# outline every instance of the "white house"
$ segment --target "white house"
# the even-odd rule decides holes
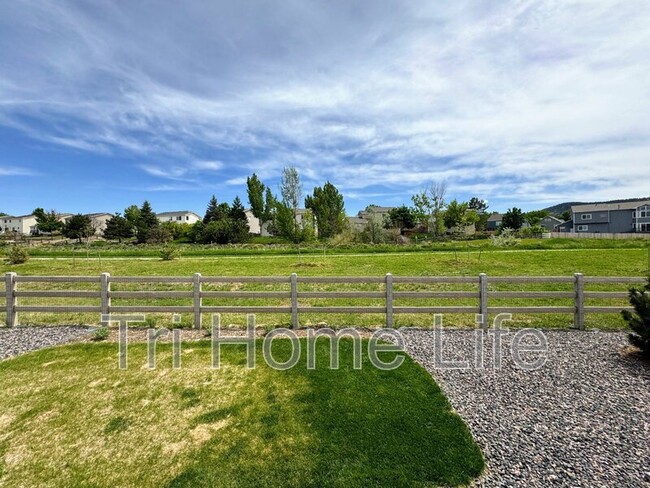
[[[158,220],[162,223],[168,222],[193,224],[203,219],[197,214],[193,212],[185,210],[186,211],[181,211],[165,212],[156,214]]]
[[[3,233],[10,233],[14,232],[25,235],[35,234],[37,226],[36,216],[32,215],[24,215],[22,216],[4,216],[0,217],[0,231]]]
[[[263,224],[261,224],[259,219],[253,215],[252,209],[251,208],[245,210],[249,228],[249,232],[254,235],[266,236],[270,236],[271,234],[268,229],[269,229],[270,222],[266,222]]]
[[[93,213],[86,215],[91,218],[92,225],[95,230],[95,235],[102,235],[106,227],[106,222],[114,216],[109,213]]]

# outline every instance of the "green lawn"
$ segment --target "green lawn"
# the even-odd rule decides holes
[[[82,259],[60,258],[32,259],[25,264],[16,266],[0,265],[0,272],[14,271],[27,275],[97,275],[103,271],[115,275],[191,275],[197,271],[205,275],[288,275],[295,272],[301,275],[358,275],[381,276],[389,272],[395,275],[461,275],[476,276],[483,271],[490,276],[515,275],[551,275],[570,276],[576,272],[594,276],[642,276],[648,273],[648,250],[642,247],[630,248],[613,247],[600,249],[500,250],[492,249],[457,252],[451,251],[323,255],[275,255],[186,257],[166,263],[154,258],[99,258]],[[383,323],[383,315],[310,314],[301,316],[302,325],[312,325],[325,322],[334,327],[353,325],[375,327]],[[511,325],[517,327],[569,327],[573,319],[569,314],[528,316],[517,313]],[[97,317],[79,314],[21,314],[20,323],[97,323]],[[587,314],[586,327],[617,330],[626,326],[618,314],[603,315]],[[492,301],[490,305],[507,305],[572,306],[572,299],[509,299]],[[572,284],[554,285],[536,284],[526,285],[498,284],[492,283],[489,291],[535,290],[572,291]],[[358,305],[383,306],[383,300],[351,299],[326,300],[304,299],[301,304],[317,306],[351,306]],[[396,326],[430,326],[433,320],[428,315],[396,314]],[[380,291],[382,286],[301,285],[301,291],[332,290]],[[224,290],[287,290],[287,285],[235,284],[205,289]],[[224,305],[288,305],[288,300],[223,299],[218,302]],[[258,323],[267,327],[289,324],[289,316],[280,314],[258,315]],[[449,305],[449,299],[418,300],[401,299],[396,305],[412,306]],[[445,317],[445,325],[473,326],[474,316],[451,314]],[[472,291],[472,285],[432,285],[426,289]],[[592,285],[587,288],[591,291],[626,291],[625,285]],[[591,301],[587,305],[627,306],[626,299]],[[225,323],[243,325],[246,319],[243,315],[224,316]],[[150,305],[182,305],[188,302],[181,300],[158,300]],[[149,320],[170,326],[170,317],[151,315]],[[92,304],[82,300],[61,299],[53,304]],[[423,286],[400,285],[395,288],[403,291],[420,290]],[[475,299],[456,300],[458,305],[474,305]],[[172,289],[168,286],[146,285],[149,290]],[[40,304],[39,299],[21,299],[22,304]],[[115,286],[114,290],[135,290],[133,286]],[[133,305],[137,303],[121,300],[113,305]],[[191,325],[191,316],[183,317],[183,324]],[[0,283],[0,306],[5,297]],[[74,289],[84,289],[83,285],[75,284]],[[205,305],[217,304],[206,299]],[[188,289],[181,285],[173,289]]]
[[[265,366],[258,341],[256,369],[246,369],[244,346],[222,346],[221,370],[212,370],[209,342],[183,343],[182,369],[172,370],[170,345],[159,344],[157,370],[145,369],[146,347],[142,344],[129,347],[129,370],[117,369],[117,344],[83,344],[53,348],[0,362],[0,485],[8,487],[29,486],[284,486],[464,486],[483,471],[484,461],[462,420],[455,414],[431,377],[408,357],[398,369],[388,372],[372,368],[366,354],[361,371],[352,369],[352,341],[341,340],[341,370],[328,369],[329,339],[318,339],[316,370],[305,369],[304,352],[298,366],[282,373]],[[272,349],[278,362],[289,355],[289,340],[276,340]]]

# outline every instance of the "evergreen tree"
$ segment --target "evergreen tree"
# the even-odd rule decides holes
[[[203,219],[203,223],[206,224],[213,221],[219,220],[219,214],[218,203],[214,194],[210,200],[207,207],[206,212]]]
[[[160,223],[149,202],[145,200],[142,206],[139,210],[136,226],[136,235],[138,243],[145,243],[148,241],[150,233],[155,229],[159,227]]]
[[[521,228],[524,222],[524,215],[522,211],[518,207],[514,207],[508,210],[503,216],[502,221],[501,228],[509,228],[515,230],[517,230]]]
[[[33,214],[36,218],[38,232],[51,233],[59,231],[63,228],[64,224],[59,218],[57,213],[54,209],[47,212],[42,208],[36,208],[33,212]]]
[[[133,237],[133,228],[129,221],[118,213],[107,220],[105,229],[103,233],[104,238],[110,240],[117,240],[122,243],[122,239],[127,239]]]
[[[69,218],[63,227],[62,234],[67,238],[74,239],[78,239],[79,243],[95,234],[95,229],[89,216],[80,214],[76,214]]]
[[[631,344],[639,348],[646,357],[650,357],[650,277],[648,281],[642,289],[631,288],[629,292],[629,299],[631,304],[634,308],[634,313],[623,309],[622,314],[633,332],[629,334],[629,340]]]
[[[416,218],[412,209],[404,205],[403,206],[391,209],[384,223],[384,228],[396,228],[400,230],[400,232],[405,229],[410,229],[415,228]]]

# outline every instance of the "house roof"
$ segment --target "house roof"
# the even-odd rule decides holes
[[[109,213],[104,212],[102,213],[95,213],[87,214],[85,215],[92,218],[95,217],[108,216],[112,217],[114,215]]]
[[[190,214],[194,215],[198,218],[200,218],[200,216],[194,212],[186,210],[181,210],[183,211],[178,211],[164,212],[158,213],[155,215],[159,217],[162,216],[166,216],[184,214]]]
[[[571,206],[571,212],[587,212],[625,210],[632,210],[644,205],[650,205],[650,200],[635,200],[637,201],[632,201],[616,203],[600,203]]]
[[[350,216],[346,218],[350,223],[355,224],[366,224],[368,221],[365,219],[358,217]]]
[[[32,214],[28,214],[30,215],[14,216],[10,216],[8,215],[0,217],[3,219],[19,219],[30,218],[34,218],[36,217]]]
[[[565,222],[563,220],[553,216],[549,215],[545,217],[541,220],[545,220],[550,219],[556,221],[557,224]]]
[[[497,213],[495,212],[489,216],[487,220],[488,222],[492,222],[501,221],[503,217],[503,214]]]

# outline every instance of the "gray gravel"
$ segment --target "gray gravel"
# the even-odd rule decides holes
[[[503,362],[500,369],[494,368],[493,340],[485,342],[485,369],[452,370],[443,368],[434,361],[434,332],[411,330],[404,333],[407,351],[435,377],[460,415],[464,418],[487,459],[488,473],[475,484],[483,487],[506,486],[545,487],[550,486],[585,487],[650,487],[650,366],[620,352],[627,344],[626,334],[570,331],[544,331],[548,341],[547,362],[539,370],[527,371],[515,367],[510,351],[511,335],[505,337],[502,344]],[[472,359],[474,331],[452,330],[443,333],[443,359]],[[540,356],[536,353],[529,353],[529,361]]]
[[[92,328],[81,326],[69,326],[43,327],[29,326],[26,327],[0,328],[0,360],[11,357],[31,351],[79,340],[89,336]]]

